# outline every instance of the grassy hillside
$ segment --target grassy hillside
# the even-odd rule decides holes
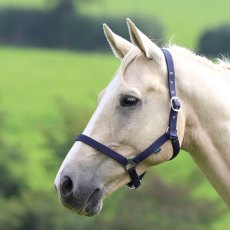
[[[48,1],[44,0],[32,0],[34,1],[28,0],[1,0],[0,3],[0,7],[37,7],[42,8],[46,6]]]
[[[0,76],[1,81],[0,88],[0,96],[1,108],[7,112],[8,129],[7,132],[12,142],[15,141],[22,145],[31,161],[27,166],[31,171],[28,175],[31,179],[32,183],[36,183],[39,186],[34,180],[34,173],[39,178],[40,168],[38,162],[46,154],[38,150],[43,140],[40,133],[41,126],[55,126],[58,122],[58,115],[56,100],[59,96],[80,109],[87,107],[93,111],[96,104],[97,96],[98,92],[102,89],[111,78],[117,64],[116,60],[110,56],[93,54],[95,55],[79,54],[61,51],[37,50],[29,49],[0,48],[1,67]],[[106,69],[104,67],[106,62]]]
[[[130,17],[133,15],[148,15],[155,16],[162,22],[166,29],[166,36],[167,40],[173,37],[173,41],[189,47],[195,47],[199,34],[207,27],[213,26],[227,21],[230,22],[230,16],[229,12],[230,4],[229,0],[201,0],[203,1],[197,0],[192,1],[174,0],[175,1],[163,0],[159,1],[155,0],[148,0],[138,1],[128,0],[124,1],[120,0],[115,1],[109,0],[104,0],[102,4],[90,4],[82,6],[82,11],[87,14],[104,15],[123,15],[126,17]],[[149,22],[150,28],[151,26],[151,22]]]
[[[120,15],[125,18],[139,15],[156,16],[163,24],[165,28],[166,38],[167,41],[171,39],[175,42],[188,47],[196,47],[197,40],[201,32],[208,27],[212,27],[225,22],[230,22],[230,16],[229,12],[230,4],[229,0],[196,0],[192,1],[174,0],[175,1],[163,0],[159,1],[155,0],[142,0],[144,1],[128,0],[124,1],[120,0],[115,1],[111,0],[103,0],[99,1],[91,1],[89,4],[84,1],[80,4],[80,11],[87,15],[93,15],[103,17],[108,17]],[[32,6],[45,8],[51,4],[49,1],[41,0],[28,1],[16,0],[0,0],[0,6]],[[149,26],[151,27],[151,22],[149,22]]]

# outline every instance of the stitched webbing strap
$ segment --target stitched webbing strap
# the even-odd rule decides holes
[[[124,167],[128,164],[128,159],[124,157],[120,154],[116,152],[108,147],[89,137],[85,135],[81,134],[77,137],[76,141],[80,141],[85,143],[86,144],[99,151],[103,153],[117,161]]]
[[[158,153],[160,151],[160,147],[167,141],[169,140],[169,137],[166,133],[164,134],[153,143],[146,149],[142,152],[133,158],[133,161],[138,164],[148,157],[152,154],[154,153]]]
[[[162,51],[165,57],[166,65],[167,65],[168,77],[169,95],[170,97],[171,107],[169,119],[169,126],[167,132],[167,134],[172,143],[173,149],[173,155],[171,159],[169,160],[171,160],[177,156],[180,150],[180,145],[177,132],[177,124],[178,112],[180,108],[180,102],[178,98],[176,96],[175,74],[173,59],[171,54],[168,50],[163,48]]]

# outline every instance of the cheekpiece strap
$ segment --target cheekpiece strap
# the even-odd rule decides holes
[[[173,155],[170,160],[171,160],[177,156],[180,150],[180,145],[177,130],[177,125],[178,113],[181,107],[179,99],[176,95],[175,75],[174,65],[172,55],[167,49],[163,48],[162,49],[163,54],[164,54],[168,72],[168,80],[169,92],[171,108],[170,110],[169,123],[168,129],[166,133],[171,141],[172,142],[173,150]]]

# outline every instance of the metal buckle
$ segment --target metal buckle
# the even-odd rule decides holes
[[[124,168],[127,173],[129,169],[134,168],[135,169],[136,168],[138,164],[132,159],[128,159],[128,160],[127,164],[122,167]]]
[[[173,96],[170,101],[171,103],[171,109],[176,112],[178,112],[180,109],[180,102],[178,97],[174,96]],[[178,106],[176,107],[175,107],[173,102],[176,101],[178,102]]]

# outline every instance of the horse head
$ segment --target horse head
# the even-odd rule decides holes
[[[112,81],[107,86],[99,95],[97,108],[84,131],[83,134],[88,136],[117,152],[126,158],[132,158],[145,149],[162,134],[167,131],[170,107],[168,89],[167,68],[164,55],[161,49],[144,34],[127,18],[128,28],[132,43],[113,33],[108,26],[104,24],[104,32],[107,39],[115,56],[121,59],[121,65]],[[84,215],[91,216],[100,212],[104,198],[116,190],[130,181],[130,177],[121,165],[117,162],[93,148],[81,142],[76,141],[66,157],[55,179],[55,186],[59,194],[61,202],[67,207],[74,210],[78,213]],[[140,175],[150,167],[168,160],[172,157],[173,151],[171,142],[167,142],[161,146],[161,151],[148,157],[136,167],[137,174]],[[181,115],[178,118],[178,135],[181,142],[184,130],[184,128]]]

